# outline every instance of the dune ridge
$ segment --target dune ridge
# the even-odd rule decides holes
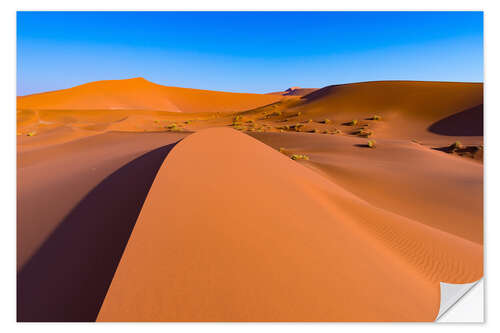
[[[198,132],[181,141],[166,158],[152,185],[98,316],[101,321],[434,321],[439,310],[439,282],[460,283],[474,281],[482,277],[482,245],[374,206],[328,179],[248,136],[226,128],[215,128]]]
[[[95,109],[126,110],[150,110],[193,113],[198,112],[236,112],[275,102],[281,97],[263,94],[231,93],[187,88],[169,87],[153,83],[143,78],[133,78],[134,79],[96,81],[80,85],[72,88],[18,97],[16,106],[20,110],[30,109],[43,110],[91,110]]]

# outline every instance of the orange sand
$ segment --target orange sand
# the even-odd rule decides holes
[[[190,136],[177,145],[164,162],[149,193],[99,314],[98,320],[105,321],[433,321],[439,309],[439,281],[459,283],[473,281],[482,277],[482,246],[478,244],[371,205],[343,188],[252,138],[228,129],[209,129]]]
[[[94,82],[68,89],[18,98],[17,118],[18,180],[18,308],[18,321],[92,321],[96,320],[233,321],[431,321],[439,311],[439,282],[458,283],[475,281],[482,276],[483,230],[483,166],[481,162],[483,138],[483,84],[477,83],[386,81],[335,85],[316,90],[299,89],[273,94],[239,94],[160,86],[142,79]],[[455,141],[481,150],[475,159],[432,149],[450,145]],[[309,161],[291,161],[291,154],[306,154]],[[376,140],[377,149],[365,148],[367,140]],[[370,132],[368,139],[358,136],[360,128]],[[250,136],[228,129],[244,130]],[[347,123],[357,118],[355,127]]]
[[[54,110],[81,110],[98,109],[127,110],[155,110],[192,113],[201,112],[229,112],[242,111],[274,102],[281,98],[277,96],[258,94],[232,93],[184,88],[168,87],[152,83],[142,78],[135,78],[126,80],[110,80],[93,82],[67,89],[19,97],[17,101],[19,109]]]

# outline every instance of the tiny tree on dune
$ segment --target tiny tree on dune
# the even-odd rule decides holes
[[[375,140],[369,140],[367,144],[368,147],[370,148],[374,148],[376,147],[376,143]]]

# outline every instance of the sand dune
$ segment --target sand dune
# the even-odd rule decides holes
[[[318,90],[317,88],[306,88],[296,87],[292,87],[280,92],[276,92],[268,93],[272,95],[292,96],[304,96]]]
[[[329,117],[333,120],[346,121],[353,119],[364,119],[375,114],[381,115],[384,120],[391,123],[389,127],[383,122],[378,123],[375,129],[380,136],[398,138],[430,137],[432,133],[428,132],[427,128],[433,123],[441,119],[477,106],[483,103],[483,83],[431,82],[407,81],[378,81],[328,86],[303,97],[303,103],[296,109],[312,117]],[[468,125],[462,123],[461,128]],[[477,123],[471,126],[477,127]]]
[[[154,177],[164,158],[173,145],[185,135],[169,133],[107,133],[66,143],[38,149],[18,154],[17,264],[18,268],[17,287],[17,316],[19,321],[94,321],[101,305],[125,246]]]
[[[439,281],[457,283],[474,281],[482,277],[482,245],[448,232],[375,206],[336,183],[248,136],[229,129],[214,128],[191,135],[178,144],[166,158],[157,175],[145,202],[100,311],[98,320],[105,321],[410,321],[433,321],[439,310]]]
[[[368,82],[331,86],[307,93],[300,88],[273,94],[239,94],[160,86],[142,79],[95,82],[69,89],[18,98],[17,122],[18,178],[18,321],[93,321],[97,318],[103,321],[277,321],[432,321],[439,311],[439,282],[460,283],[475,281],[482,276],[483,225],[483,168],[482,163],[483,128],[482,83],[463,83],[392,81]],[[477,154],[449,151],[449,145],[456,141]],[[291,154],[306,154],[309,161],[291,161]],[[377,149],[365,148],[368,139],[377,141]],[[371,133],[366,138],[359,135],[360,129]]]
[[[142,78],[133,78],[135,79],[97,81],[67,89],[31,95],[18,97],[17,102],[17,109],[22,110],[28,109],[45,110],[89,110],[96,109],[127,110],[157,110],[173,112],[186,112],[190,113],[201,112],[234,112],[253,108],[279,100],[279,96],[255,94],[233,93],[163,86],[148,81]]]

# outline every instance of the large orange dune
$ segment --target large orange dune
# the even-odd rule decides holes
[[[483,83],[383,81],[335,85],[318,89],[296,88],[273,94],[240,94],[161,86],[139,78],[94,82],[64,90],[18,97],[17,120],[17,313],[19,321],[293,321],[433,321],[440,309],[440,282],[469,283],[483,276]],[[294,161],[290,157],[298,154],[307,159]]]
[[[439,229],[374,206],[333,182],[250,137],[230,129],[214,128],[191,135],[179,143],[165,159],[149,192],[98,316],[99,321],[433,321],[439,310],[439,281],[461,283],[474,281],[482,277],[482,245]]]
[[[465,118],[453,124],[451,131],[440,131],[428,126],[454,114],[476,107],[482,107],[483,101],[483,83],[408,81],[376,81],[327,86],[302,97],[302,101],[295,109],[311,117],[329,117],[334,121],[348,121],[352,119],[362,120],[373,115],[380,115],[384,121],[375,124],[374,130],[381,136],[395,138],[412,138],[416,137],[425,138],[433,137],[434,133],[453,136],[463,135],[464,128],[468,128],[465,135],[482,135],[482,121],[471,124]],[[470,130],[472,125],[476,130]]]
[[[97,81],[66,89],[18,97],[16,106],[20,110],[94,110],[153,110],[194,113],[199,112],[233,112],[245,110],[272,103],[280,99],[280,96],[261,94],[233,93],[194,89],[162,86],[140,78],[133,79]]]

